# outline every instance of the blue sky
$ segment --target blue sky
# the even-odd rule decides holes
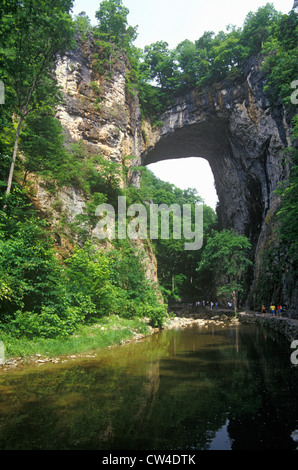
[[[122,0],[123,4],[129,9],[128,23],[132,26],[138,26],[138,37],[134,45],[142,48],[146,45],[162,40],[168,42],[170,48],[174,48],[181,42],[186,39],[193,41],[197,39],[206,31],[212,31],[216,33],[221,30],[225,31],[228,24],[242,26],[246,16],[251,11],[255,11],[266,4],[266,0],[205,0]],[[159,162],[149,167],[160,179],[174,184],[182,189],[195,188],[209,206],[215,208],[217,197],[212,173],[206,160],[195,158]],[[100,0],[75,0],[73,14],[77,14],[84,10],[90,18],[92,24],[96,24],[95,12],[99,8]],[[269,0],[279,12],[288,13],[293,6],[294,0]]]

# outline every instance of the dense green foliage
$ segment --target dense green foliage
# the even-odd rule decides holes
[[[9,204],[6,213],[1,212],[0,240],[0,277],[1,281],[0,298],[0,326],[15,335],[30,337],[38,336],[49,337],[72,334],[80,323],[91,322],[110,314],[117,314],[123,317],[144,316],[151,318],[154,325],[159,325],[165,313],[165,307],[157,303],[155,287],[146,279],[141,252],[127,241],[120,242],[110,251],[103,251],[90,242],[74,248],[73,253],[63,262],[57,258],[57,251],[46,223],[38,218],[38,214],[33,212],[30,204],[26,203],[26,195],[16,189],[11,198],[15,205]]]
[[[146,279],[141,252],[137,248],[126,242],[119,243],[107,252],[88,242],[90,226],[97,224],[94,216],[96,206],[103,202],[116,203],[123,169],[102,159],[99,155],[90,156],[81,143],[66,147],[61,124],[54,116],[54,108],[61,100],[52,71],[57,53],[62,52],[70,45],[73,34],[73,24],[67,12],[72,3],[59,0],[44,2],[5,2],[4,13],[1,18],[1,70],[6,86],[6,104],[0,121],[1,151],[0,172],[1,176],[0,271],[0,326],[5,332],[17,337],[40,337],[49,338],[73,334],[80,324],[97,321],[105,315],[118,314],[123,317],[148,316],[154,326],[160,325],[164,316],[166,307],[158,304],[156,298],[156,288]],[[71,225],[67,220],[67,215],[61,214],[60,227],[55,226],[56,234],[64,235],[66,231],[72,241],[77,237],[79,244],[73,247],[65,259],[61,258],[50,227],[46,222],[40,219],[39,214],[30,201],[32,196],[29,174],[37,174],[42,177],[46,189],[55,194],[61,186],[71,186],[84,193],[87,200],[85,212]],[[84,40],[90,31],[88,19],[82,14],[74,21]],[[16,164],[15,181],[8,193],[6,183],[9,171],[12,167],[10,154]],[[57,199],[55,206],[56,211],[63,208]],[[16,159],[17,150],[22,151],[22,159]],[[41,8],[44,17],[40,18]],[[47,30],[43,29],[47,21]],[[129,269],[133,264],[134,270]]]
[[[11,188],[18,148],[20,132],[27,118],[33,111],[51,108],[59,103],[58,88],[53,77],[53,68],[58,54],[67,51],[73,44],[73,23],[69,12],[73,5],[72,0],[25,0],[21,2],[14,0],[4,0],[3,12],[0,18],[0,66],[9,96],[8,109],[4,113],[10,113],[10,122],[5,122],[8,126],[15,123],[16,127],[13,152],[9,175],[7,184],[6,193],[9,197]]]
[[[238,297],[245,292],[245,284],[247,269],[252,263],[249,258],[251,244],[245,236],[237,234],[230,230],[223,230],[219,232],[214,231],[208,239],[207,244],[203,252],[201,260],[198,267],[198,271],[201,275],[201,285],[205,286],[206,291],[217,297],[225,294],[228,298],[233,298],[234,307],[236,312],[238,301]]]
[[[298,149],[293,147],[287,150],[286,161],[290,166],[290,174],[287,181],[279,186],[277,192],[281,197],[282,203],[278,215],[280,222],[280,238],[282,242],[284,242],[286,247],[289,247],[288,255],[291,261],[296,270],[298,259],[298,228],[297,224],[298,204]],[[293,140],[298,139],[298,119],[296,115],[294,119],[294,126],[292,136]]]
[[[160,237],[152,241],[157,259],[159,281],[164,297],[169,300],[173,300],[179,298],[202,298],[204,295],[204,290],[198,281],[197,265],[201,258],[202,250],[189,251],[185,250],[185,245],[186,239],[182,232],[180,240],[173,237],[173,221],[171,218],[171,228],[168,240]],[[181,207],[185,204],[191,205],[192,209],[197,204],[203,204],[202,199],[194,189],[182,190],[169,183],[164,182],[155,177],[148,169],[142,168],[141,191],[138,192],[139,197],[144,201],[150,201],[159,206],[165,203],[169,208],[173,204],[177,204]],[[215,212],[209,207],[205,205],[203,207],[203,227],[204,241],[206,242],[211,231],[216,227],[217,219]],[[194,217],[192,213],[193,219],[194,224]]]
[[[129,11],[123,4],[121,0],[103,0],[100,4],[99,10],[97,11],[95,15],[99,23],[97,30],[97,35],[103,40],[116,45],[121,48],[127,49],[137,37],[136,29],[128,25],[127,18]]]
[[[293,108],[293,104],[290,99],[293,92],[291,88],[292,82],[297,79],[298,68],[297,59],[298,20],[298,15],[293,10],[287,15],[283,15],[275,27],[274,32],[268,39],[264,46],[264,52],[265,60],[264,69],[268,75],[267,83],[265,90],[269,95],[272,103],[276,103],[283,102],[287,108]]]
[[[216,34],[211,31],[207,31],[197,40],[193,42],[187,39],[180,43],[175,49],[171,50],[165,41],[159,41],[144,48],[139,60],[136,76],[141,105],[145,115],[156,120],[171,102],[178,96],[194,87],[199,87],[228,78],[232,79],[241,75],[243,67],[248,58],[254,55],[263,54],[266,59],[265,66],[269,75],[268,80],[267,90],[273,100],[279,98],[281,93],[289,99],[291,94],[290,85],[297,75],[297,14],[293,10],[287,15],[283,15],[275,10],[272,4],[268,3],[263,7],[259,8],[256,13],[250,12],[247,16],[242,27],[228,26],[226,32],[222,31]]]

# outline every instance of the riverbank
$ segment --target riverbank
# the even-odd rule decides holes
[[[286,317],[278,316],[270,314],[260,314],[253,312],[240,312],[238,318],[240,323],[245,324],[254,323],[259,324],[276,331],[283,335],[287,340],[291,341],[298,340],[298,320]]]
[[[121,318],[116,315],[112,315],[102,319],[96,324],[80,328],[75,335],[66,338],[48,339],[36,338],[31,340],[25,339],[19,339],[2,336],[0,339],[4,344],[6,351],[4,360],[0,367],[0,372],[32,365],[54,364],[70,362],[78,358],[87,357],[96,357],[97,353],[106,348],[110,348],[123,345],[132,342],[136,342],[144,340],[148,336],[158,333],[161,329],[152,327],[148,318],[125,319]],[[210,324],[221,326],[227,325],[227,322],[232,324],[239,321],[236,318],[229,318],[226,314],[216,315],[210,315],[207,311],[203,318],[196,318],[196,316],[181,317],[175,316],[169,316],[165,319],[162,329],[185,328],[195,324],[203,327]]]
[[[0,371],[32,365],[41,365],[47,363],[55,364],[75,359],[78,357],[86,357],[94,355],[97,351],[123,343],[129,340],[139,339],[151,333],[150,328],[145,320],[139,318],[129,319],[121,318],[115,314],[110,316],[101,318],[98,323],[90,325],[83,325],[79,327],[75,334],[67,337],[53,338],[44,338],[38,337],[30,339],[26,338],[15,338],[1,333],[0,339],[4,345],[5,351],[5,356],[0,365]]]
[[[102,319],[100,323],[83,327],[74,335],[68,338],[61,339],[27,340],[15,340],[15,345],[7,344],[11,351],[19,352],[19,354],[10,354],[0,366],[0,372],[32,365],[40,366],[44,364],[55,364],[71,362],[79,358],[95,358],[98,353],[104,349],[120,346],[128,343],[141,341],[151,335],[158,333],[161,329],[151,327],[148,319],[124,319],[113,315]],[[236,324],[247,324],[256,323],[279,332],[290,341],[298,339],[298,320],[293,320],[286,317],[280,317],[269,315],[261,315],[254,312],[240,312],[236,318],[228,312],[221,311],[217,312],[206,311],[204,315],[170,316],[165,320],[162,329],[186,328],[194,325],[203,326],[213,325],[220,327],[234,326]]]

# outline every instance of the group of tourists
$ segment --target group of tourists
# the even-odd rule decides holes
[[[201,306],[210,308],[210,310],[214,310],[212,309],[218,310],[219,306],[219,305],[218,301],[212,302],[214,301],[207,301],[203,300],[201,303],[201,301],[197,301],[195,302],[195,306]],[[229,301],[228,303],[228,307],[231,311],[233,307],[233,306],[232,302]]]
[[[212,311],[214,307],[217,311],[219,305],[217,301],[215,303],[213,302],[203,300],[202,302],[200,301],[196,301],[195,305],[198,306],[209,307]]]
[[[284,309],[282,305],[280,304],[279,303],[276,307],[274,303],[271,306],[270,304],[269,310],[268,308],[270,314],[280,316],[282,316],[282,313]],[[266,308],[263,304],[261,311],[262,314],[265,314],[266,312]]]

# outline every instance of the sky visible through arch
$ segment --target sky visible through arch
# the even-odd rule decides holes
[[[295,0],[252,0],[248,2],[243,0],[137,0],[122,0],[123,5],[129,9],[128,23],[133,27],[138,26],[138,37],[134,44],[141,48],[160,40],[166,41],[170,48],[174,48],[181,42],[186,39],[193,41],[200,38],[205,31],[212,31],[216,33],[222,30],[225,31],[228,25],[242,26],[246,16],[251,11],[255,11],[268,3],[272,3],[277,10],[287,14],[292,8]],[[187,158],[189,159],[169,160],[160,162],[147,166],[158,178],[171,183],[182,189],[193,188],[197,189],[198,194],[203,197],[205,203],[214,209],[216,205],[217,199],[212,172],[207,161],[199,158]],[[88,15],[93,25],[97,24],[95,13],[101,2],[97,0],[75,0],[73,14],[78,14],[83,11]]]

